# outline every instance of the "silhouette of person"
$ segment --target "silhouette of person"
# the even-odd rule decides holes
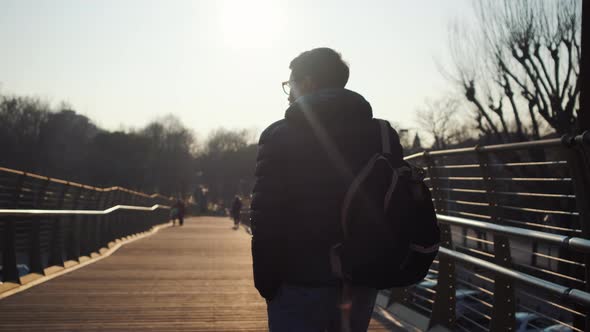
[[[283,90],[287,93],[290,104],[283,119],[272,124],[261,134],[256,165],[256,178],[251,205],[252,245],[253,266],[255,286],[267,302],[269,331],[338,331],[346,324],[353,332],[367,330],[378,290],[360,286],[351,287],[351,302],[349,319],[340,302],[342,280],[332,272],[330,261],[330,248],[341,240],[342,235],[340,226],[341,204],[351,180],[351,174],[359,170],[370,157],[381,150],[379,122],[373,118],[371,106],[360,94],[344,88],[349,78],[349,69],[339,53],[329,48],[318,48],[302,53],[290,62],[291,74],[289,80],[283,83]],[[397,133],[388,125],[393,160],[402,164],[402,150]]]
[[[176,210],[176,217],[178,218],[179,222],[179,226],[183,226],[184,220],[185,210],[185,206],[184,202],[180,199],[178,199],[174,206],[174,207]],[[174,222],[173,220],[173,224],[174,226]]]
[[[172,226],[175,226],[176,220],[178,216],[178,210],[175,203],[171,208],[169,214],[170,221],[172,222]]]
[[[236,230],[239,228],[240,219],[240,215],[242,206],[241,198],[240,200],[239,196],[235,196],[234,200],[233,200],[230,213],[232,218],[234,222],[234,226],[233,229]]]

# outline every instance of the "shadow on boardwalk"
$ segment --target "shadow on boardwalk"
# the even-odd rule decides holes
[[[231,231],[232,222],[225,218],[202,217],[188,219],[184,227],[171,227],[161,230],[152,236],[129,244],[120,249],[110,257],[0,301],[0,331],[116,331],[266,331],[266,305],[253,286],[249,235],[243,231]],[[391,326],[382,320],[372,319],[370,331],[390,331]]]

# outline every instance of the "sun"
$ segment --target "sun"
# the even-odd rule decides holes
[[[282,12],[275,2],[268,0],[224,0],[218,2],[219,8],[219,22],[222,40],[225,45],[232,48],[265,48],[272,47],[273,41],[280,37],[282,22],[281,18]]]

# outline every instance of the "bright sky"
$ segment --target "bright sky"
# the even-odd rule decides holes
[[[56,104],[64,100],[103,127],[109,129],[140,127],[160,116],[173,113],[201,136],[218,127],[255,129],[258,133],[269,124],[283,117],[288,102],[279,85],[289,77],[289,61],[303,51],[322,46],[332,47],[340,52],[351,67],[351,76],[347,87],[360,93],[372,104],[375,115],[411,128],[415,127],[413,112],[429,97],[435,97],[450,89],[437,69],[436,60],[445,60],[447,52],[447,26],[452,19],[471,12],[470,0],[358,0],[354,1],[334,0],[211,0],[207,1],[157,0],[0,0],[0,92],[38,96]]]

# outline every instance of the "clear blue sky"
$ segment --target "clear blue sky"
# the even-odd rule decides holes
[[[99,0],[91,1],[69,0],[0,0],[0,92],[38,96],[54,103],[64,100],[106,129],[140,127],[157,117],[172,113],[202,136],[217,127],[255,129],[259,132],[272,122],[282,117],[288,103],[279,83],[289,77],[289,61],[301,52],[315,47],[326,46],[339,50],[352,68],[348,87],[364,95],[373,107],[375,115],[414,128],[413,113],[427,97],[435,97],[448,90],[448,84],[437,70],[436,59],[445,60],[447,52],[447,27],[450,21],[471,11],[470,0],[376,0],[372,1],[262,0],[235,1],[223,0],[197,1],[165,0]]]

